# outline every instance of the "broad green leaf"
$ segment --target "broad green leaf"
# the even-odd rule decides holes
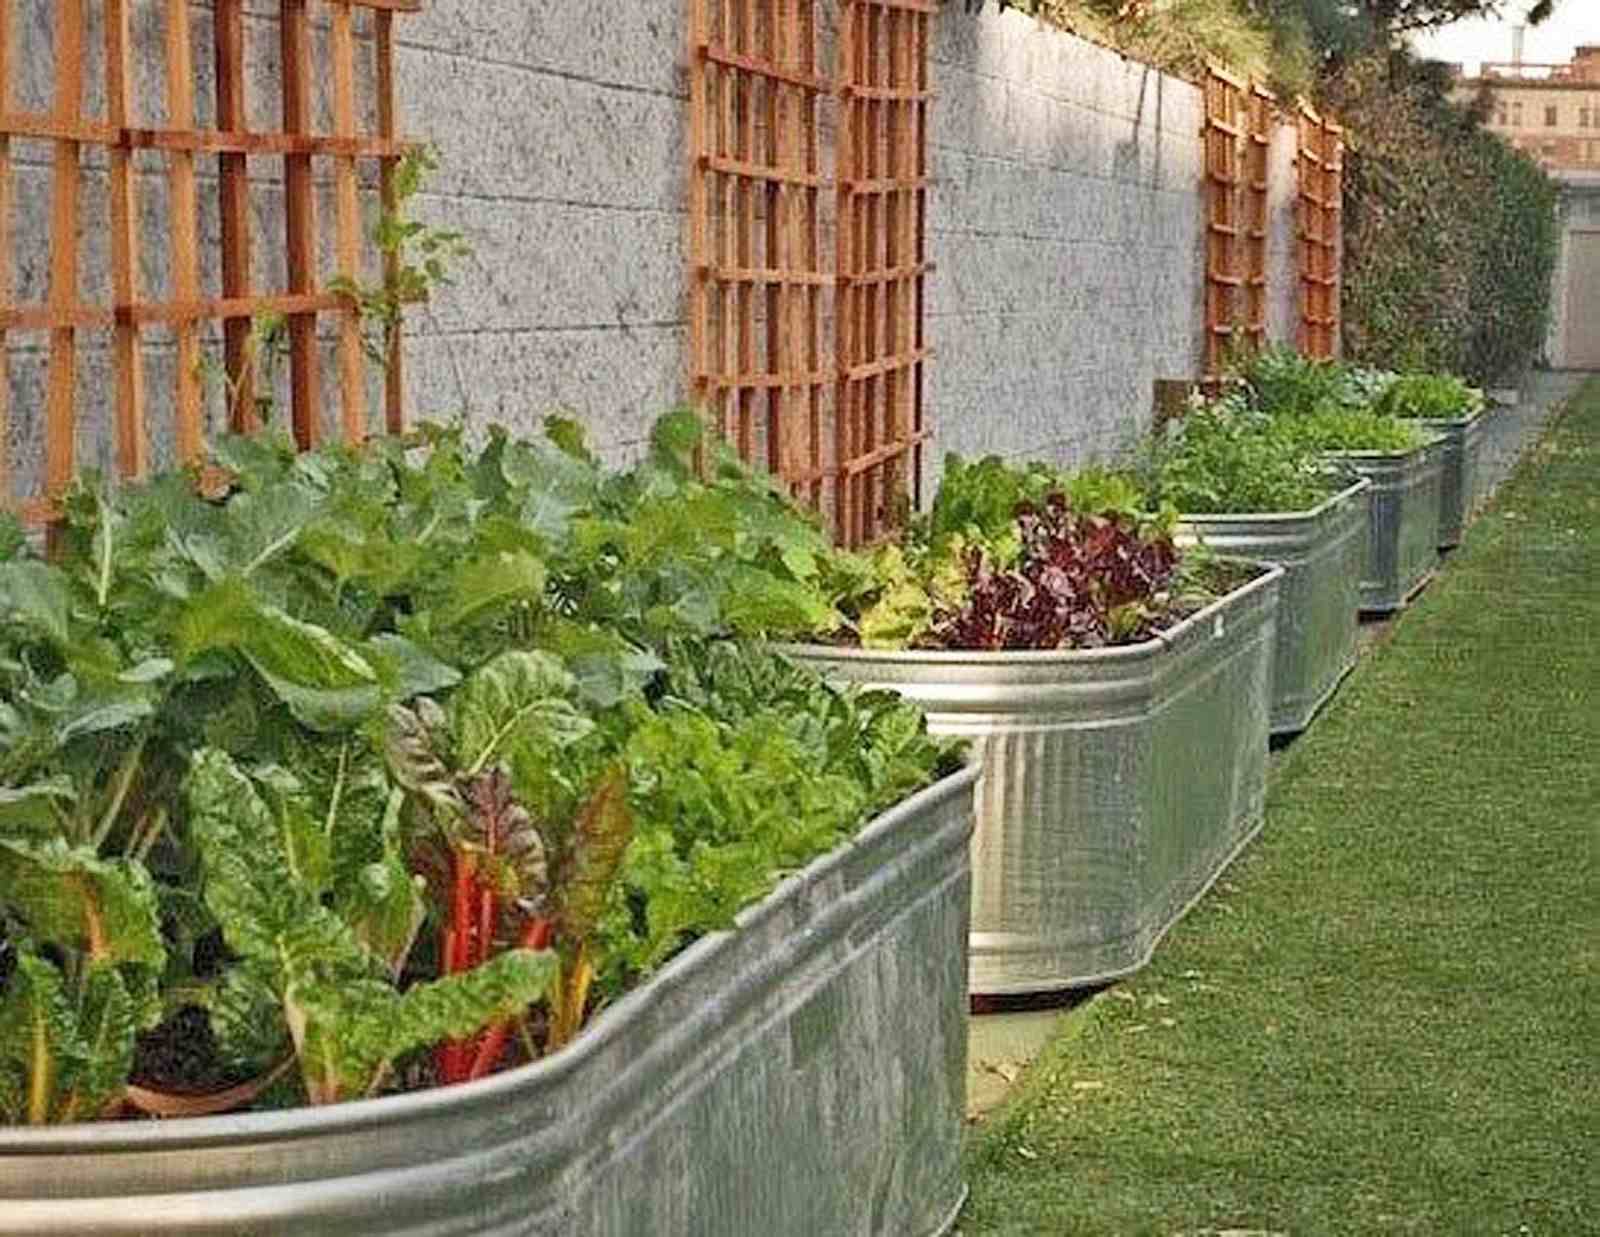
[[[832,607],[807,585],[782,579],[761,569],[741,565],[735,567],[723,595],[721,619],[728,629],[738,635],[763,636],[772,634],[805,633],[829,630],[836,622]]]
[[[289,876],[320,896],[332,885],[332,848],[326,821],[302,781],[287,769],[274,765],[254,769],[252,778],[257,792],[273,817]]]
[[[15,787],[0,787],[0,830],[19,830],[31,833],[52,833],[58,826],[57,810],[77,801],[77,788],[66,775],[55,775],[29,784]]]
[[[557,619],[542,625],[537,636],[539,645],[559,655],[574,676],[580,698],[589,704],[602,709],[610,708],[625,699],[640,695],[664,664],[655,653],[631,644],[614,630]]]
[[[228,502],[226,526],[229,540],[229,558],[225,569],[247,577],[286,553],[295,543],[301,531],[320,510],[321,496],[307,487],[290,480],[257,491],[238,493]]]
[[[207,1011],[221,1061],[248,1074],[257,1074],[271,1067],[292,1048],[290,1033],[284,1017],[275,967],[259,960],[247,959],[231,964],[216,983],[204,991],[199,1001]]]
[[[501,654],[470,676],[452,698],[450,708],[455,745],[454,767],[460,775],[471,776],[506,756],[513,748],[524,754],[552,753],[577,741],[593,731],[593,723],[570,702],[577,686],[570,672],[551,654],[534,651],[513,651]]]
[[[59,1117],[62,1121],[98,1119],[109,1102],[122,1095],[132,1067],[138,1022],[135,1002],[121,973],[113,965],[91,964],[82,979],[82,991],[76,1015],[77,1035],[82,1047],[82,1057],[63,1070],[60,1082],[62,1096]]]
[[[340,582],[359,581],[381,595],[387,595],[418,571],[428,559],[425,548],[412,540],[395,540],[383,527],[371,527],[359,520],[337,513],[330,513],[306,525],[296,543],[296,551],[326,569]],[[373,513],[374,522],[388,513],[380,511]]]
[[[146,684],[156,682],[170,674],[174,668],[174,662],[168,657],[152,657],[144,660],[120,673],[117,677],[120,682],[131,684]]]
[[[434,624],[435,630],[445,630],[482,616],[485,612],[517,602],[537,603],[542,597],[546,579],[545,565],[530,553],[519,551],[501,551],[462,562],[447,577],[443,588],[444,598],[437,610]]]
[[[16,951],[15,966],[4,990],[0,990],[0,1061],[12,1081],[5,1089],[19,1109],[18,1117],[25,1124],[40,1125],[55,1122],[60,1116],[62,1077],[82,1065],[86,1054],[60,971],[26,944]]]
[[[284,479],[297,455],[293,443],[282,431],[269,430],[258,433],[218,435],[209,442],[209,448],[216,463],[233,474],[237,484],[245,490],[261,490]]]
[[[578,512],[592,508],[598,495],[600,474],[591,461],[549,440],[507,443],[502,456],[502,471],[511,488],[518,518],[550,545],[559,545],[566,539],[572,517]]]
[[[701,444],[705,435],[704,426],[698,414],[690,408],[679,408],[660,417],[652,428],[651,441],[652,460],[657,466],[683,477],[691,476],[694,466],[694,454]]]
[[[593,464],[597,462],[587,443],[586,431],[581,421],[551,414],[544,419],[543,426],[547,439],[568,455],[587,464]]]
[[[310,983],[296,986],[290,993],[291,1022],[312,1101],[324,1103],[357,1098],[371,1090],[391,1062],[403,1054],[451,1039],[467,1039],[499,1020],[513,1017],[549,992],[556,979],[559,964],[553,952],[512,949],[471,970],[413,986],[403,994],[376,980],[340,985]]]
[[[447,690],[460,684],[462,676],[456,668],[437,658],[413,641],[394,633],[380,633],[364,642],[361,652],[372,665],[392,698],[402,701]]]
[[[69,623],[71,595],[67,580],[58,568],[35,560],[0,561],[0,617],[4,622],[22,624],[64,649],[69,647],[72,639]]]
[[[380,705],[383,691],[373,668],[356,649],[322,627],[296,619],[278,608],[258,602],[241,583],[231,580],[213,587],[184,609],[177,631],[180,654],[186,660],[215,649],[232,649],[243,655],[301,723],[315,730],[346,729],[368,717]]]
[[[339,915],[351,925],[358,940],[394,975],[399,975],[428,911],[422,893],[420,877],[413,877],[404,860],[398,818],[404,801],[404,792],[397,786],[388,798],[380,828],[380,856],[361,867],[354,880],[345,884],[335,905]]]
[[[0,839],[0,902],[28,925],[35,938],[60,942],[103,961],[135,962],[159,969],[165,962],[165,948],[161,936],[155,887],[143,866],[124,859],[102,859],[90,848],[70,846],[58,837],[38,843],[20,839]]]
[[[199,854],[205,900],[234,952],[290,973],[326,968],[354,973],[365,971],[362,951],[347,927],[322,905],[315,890],[294,878],[277,820],[253,783],[225,753],[207,748],[195,756],[185,787],[191,831]]]
[[[155,712],[156,695],[147,685],[140,683],[127,684],[109,683],[102,685],[79,685],[75,687],[68,705],[53,719],[56,742],[63,746],[80,737],[129,727],[152,716]]]
[[[7,563],[23,555],[27,545],[26,534],[19,520],[11,512],[0,510],[0,564]]]

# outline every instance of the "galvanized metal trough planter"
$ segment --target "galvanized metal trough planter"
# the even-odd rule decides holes
[[[1308,511],[1293,513],[1227,514],[1185,514],[1177,531],[1180,545],[1199,541],[1224,554],[1273,562],[1285,568],[1278,602],[1270,707],[1270,730],[1275,737],[1303,731],[1356,662],[1360,571],[1366,544],[1367,494],[1371,482],[1362,478]]]
[[[967,1015],[965,962],[975,766],[896,806],[741,915],[738,930],[705,937],[606,1012],[571,1046],[550,1058],[476,1083],[332,1107],[155,1123],[103,1123],[47,1129],[0,1128],[0,1235],[207,1234],[514,1234],[546,1237],[928,1236],[948,1231],[963,1199],[959,1155],[963,1128]]]
[[[1468,417],[1449,419],[1423,419],[1416,422],[1419,427],[1442,438],[1442,467],[1440,487],[1441,496],[1437,544],[1439,549],[1450,549],[1460,544],[1475,501],[1479,458],[1487,413],[1478,412]]]
[[[1443,439],[1436,439],[1409,452],[1333,452],[1327,457],[1372,483],[1367,492],[1367,546],[1361,572],[1359,608],[1363,613],[1382,614],[1399,610],[1429,580],[1437,568],[1443,456]]]
[[[923,705],[932,731],[971,739],[983,768],[974,838],[970,988],[977,994],[1041,992],[1097,983],[1144,966],[1159,940],[1257,832],[1261,825],[1268,744],[1268,701],[1281,568],[1273,567],[1156,639],[1133,645],[1089,651],[976,653],[937,651],[882,652],[811,645],[781,646],[783,651],[835,679],[895,690]]]

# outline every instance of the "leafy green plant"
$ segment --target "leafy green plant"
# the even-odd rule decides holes
[[[724,643],[676,642],[669,651],[656,708],[628,738],[624,750],[632,781],[637,826],[606,904],[597,956],[603,987],[610,992],[649,972],[693,938],[731,926],[737,910],[767,893],[776,879],[842,841],[859,820],[892,804],[960,762],[959,745],[929,738],[919,711],[893,694],[836,690],[774,653]]]
[[[1257,411],[1236,395],[1190,409],[1185,416],[1169,425],[1164,435],[1151,443],[1143,466],[1151,496],[1184,512],[1200,514],[1304,511],[1318,505],[1331,491],[1337,481],[1310,442],[1276,419]]]
[[[1430,437],[1413,424],[1372,411],[1326,410],[1317,414],[1284,419],[1283,431],[1305,447],[1318,452],[1369,451],[1395,453],[1410,452],[1425,444]]]
[[[1376,410],[1387,415],[1411,419],[1453,419],[1473,416],[1482,411],[1484,404],[1483,394],[1453,375],[1435,374],[1409,374],[1398,377],[1385,391],[1375,405]]]
[[[632,829],[623,782],[615,771],[602,777],[564,830],[548,815],[537,821],[515,796],[518,788],[536,805],[550,797],[539,792],[566,749],[592,736],[595,725],[575,706],[576,681],[558,660],[543,652],[509,652],[500,655],[469,678],[443,708],[424,697],[412,707],[391,706],[386,746],[389,765],[444,852],[429,863],[439,904],[447,908],[441,927],[440,968],[447,975],[483,967],[509,940],[537,948],[559,942],[564,948],[559,982],[552,986],[551,1047],[558,1047],[577,1032],[592,975],[588,943],[598,916],[596,891],[609,884]],[[438,1071],[446,1083],[482,1075],[498,1060],[504,1029],[483,1044],[448,1043],[439,1052]]]
[[[186,789],[201,867],[204,896],[237,959],[231,994],[270,995],[293,1044],[307,1099],[316,1105],[374,1094],[401,1055],[449,1037],[461,1038],[516,1013],[548,992],[557,965],[549,952],[511,949],[473,969],[400,990],[395,983],[422,918],[421,899],[399,855],[399,793],[385,794],[382,816],[375,820],[335,785],[325,796],[313,793],[284,769],[250,777],[225,753],[210,748],[198,753]],[[353,871],[342,871],[335,859],[372,849],[379,857]]]
[[[372,237],[388,268],[383,282],[369,285],[342,275],[329,280],[329,289],[350,298],[358,308],[364,325],[363,343],[370,359],[381,365],[387,358],[401,328],[405,305],[426,302],[436,288],[450,284],[450,267],[473,253],[462,231],[435,227],[411,217],[408,213],[427,176],[438,169],[437,151],[429,145],[416,145],[395,162],[391,183],[391,200],[379,219]]]
[[[408,436],[299,454],[273,434],[218,440],[212,465],[231,477],[227,493],[207,498],[186,472],[116,489],[88,476],[69,497],[55,559],[46,563],[11,522],[0,523],[0,1118],[34,1122],[83,1120],[128,1108],[175,1117],[252,1103],[335,1102],[423,1082],[460,1080],[561,1047],[596,1007],[694,937],[728,924],[739,907],[949,763],[907,705],[832,692],[813,677],[737,649],[707,651],[728,636],[836,622],[833,602],[863,571],[765,479],[747,472],[682,412],[662,419],[649,458],[622,473],[603,469],[570,423],[552,420],[543,439],[469,445],[459,429],[427,426]],[[200,1018],[208,1030],[205,1092],[151,1064],[144,1045]],[[736,772],[741,791],[721,797],[707,770]]]
[[[848,637],[866,647],[983,649],[1092,647],[1142,638],[1174,617],[1179,599],[1170,589],[1180,559],[1171,541],[1178,513],[1170,503],[1154,501],[1132,473],[1096,467],[1069,474],[1038,462],[1012,465],[993,457],[970,464],[952,455],[929,518],[915,527],[904,544],[879,547],[837,600]]]

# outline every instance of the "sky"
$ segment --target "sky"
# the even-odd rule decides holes
[[[1475,65],[1485,60],[1506,61],[1511,60],[1512,28],[1533,0],[1510,0],[1505,6],[1507,19],[1498,21],[1482,20],[1460,21],[1415,42],[1419,53],[1433,58],[1466,64],[1469,73],[1475,72]],[[1580,44],[1600,44],[1600,0],[1558,0],[1555,12],[1545,23],[1527,29],[1523,60],[1532,63],[1564,63],[1570,60],[1574,47]]]

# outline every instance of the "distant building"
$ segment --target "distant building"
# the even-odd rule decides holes
[[[1479,78],[1460,77],[1455,97],[1467,101],[1487,92],[1490,100],[1486,126],[1551,169],[1600,170],[1600,46],[1578,46],[1571,63],[1560,65],[1523,63],[1484,63]]]

